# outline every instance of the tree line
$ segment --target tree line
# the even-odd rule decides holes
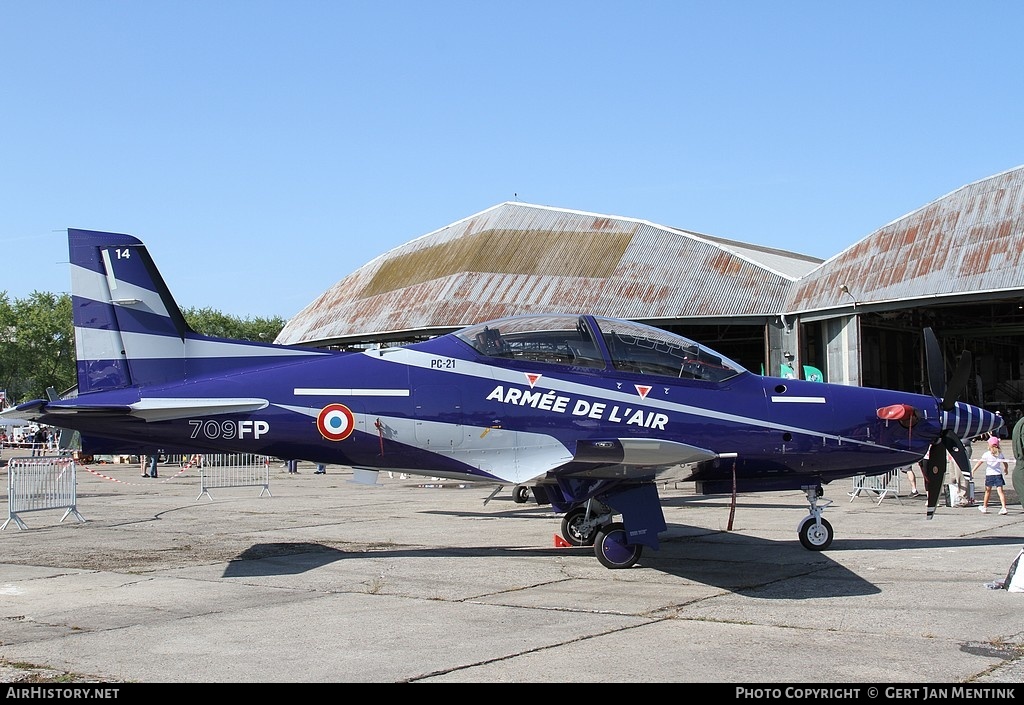
[[[11,299],[5,290],[0,295],[0,391],[5,391],[7,403],[15,404],[34,399],[46,399],[46,388],[53,387],[59,394],[69,390],[77,383],[74,333],[70,293],[56,294],[38,291],[23,299]],[[196,332],[206,335],[272,343],[287,322],[279,316],[269,318],[257,317],[238,318],[206,307],[184,309],[182,313],[186,321]]]

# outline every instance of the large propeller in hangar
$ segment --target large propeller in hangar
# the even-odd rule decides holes
[[[964,350],[960,356],[952,376],[947,383],[945,375],[945,365],[941,349],[933,329],[927,326],[924,331],[925,354],[929,387],[932,395],[940,401],[940,408],[944,415],[954,410],[958,398],[965,389],[972,370],[972,357],[970,351]],[[930,446],[924,474],[927,493],[927,518],[931,519],[937,505],[947,467],[947,451],[963,474],[970,474],[971,470],[967,451],[962,441],[944,417],[940,433]]]

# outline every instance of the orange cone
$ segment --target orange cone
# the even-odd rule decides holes
[[[568,542],[558,534],[554,534],[554,547],[571,547],[571,544]]]

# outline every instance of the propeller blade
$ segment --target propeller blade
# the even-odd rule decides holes
[[[972,370],[972,357],[970,351],[964,350],[961,355],[958,361],[957,367],[948,384],[945,394],[942,399],[942,403],[941,408],[945,411],[949,411],[953,409],[958,398],[963,392],[966,387],[969,376]]]
[[[933,442],[930,447],[923,474],[927,495],[927,519],[932,519],[940,496],[947,463],[946,458],[946,447],[941,437]]]
[[[944,398],[946,386],[944,359],[936,335],[931,327],[924,328],[925,358],[931,395],[940,399]]]
[[[963,475],[968,477],[972,475],[971,465],[966,448],[959,437],[952,433],[943,433],[941,439],[946,450],[952,458]]]

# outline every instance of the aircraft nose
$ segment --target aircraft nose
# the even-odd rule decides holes
[[[957,402],[952,410],[942,412],[942,426],[944,430],[950,431],[962,439],[972,438],[987,432],[993,432],[1003,426],[1003,421],[1002,417],[984,409],[964,403]]]

